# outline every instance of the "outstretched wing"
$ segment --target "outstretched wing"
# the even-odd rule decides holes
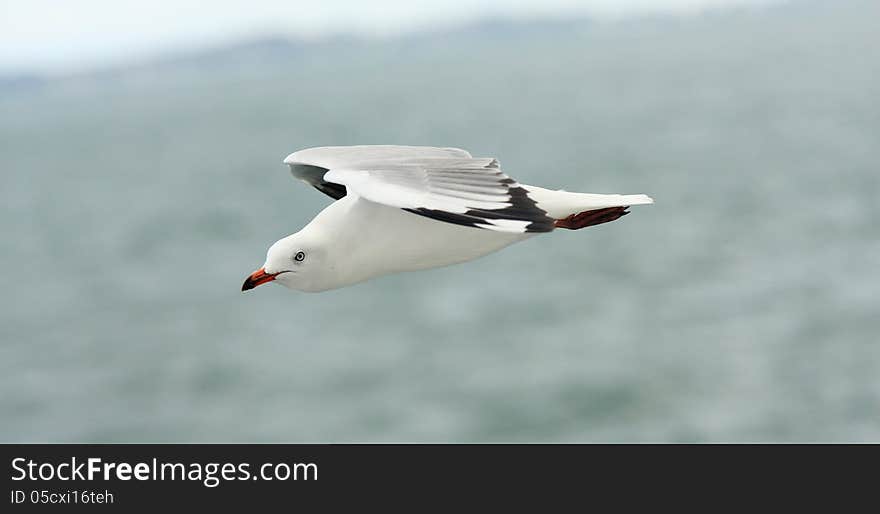
[[[289,155],[283,162],[290,166],[293,175],[333,198],[338,199],[346,195],[346,189],[344,185],[327,182],[323,177],[329,169],[336,168],[356,169],[367,163],[402,163],[412,159],[451,158],[470,158],[471,156],[467,151],[455,148],[444,148],[417,146],[379,145],[360,145],[353,146],[318,147],[302,150]]]
[[[290,165],[294,175],[336,199],[351,193],[370,201],[398,208],[443,222],[504,232],[547,232],[553,230],[555,220],[539,207],[522,186],[501,171],[497,160],[489,158],[473,158],[464,150],[449,148],[389,146],[360,146],[356,147],[327,147],[304,150],[290,155],[284,162]]]
[[[331,169],[324,177],[328,182],[342,184],[355,194],[367,200],[398,208],[443,222],[504,232],[545,232],[553,230],[555,220],[549,217],[514,180],[502,174],[495,159],[438,159],[415,164],[355,170],[345,169]]]

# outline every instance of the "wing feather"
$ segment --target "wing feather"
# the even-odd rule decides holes
[[[462,181],[444,176],[440,181],[435,180],[433,169],[419,166],[403,166],[392,169],[370,169],[364,170],[330,169],[323,178],[328,182],[342,184],[351,192],[371,201],[399,208],[441,221],[503,232],[544,232],[553,230],[555,221],[539,208],[520,185],[502,173],[493,171],[493,180],[480,181],[476,184],[466,178],[473,174],[461,173]]]
[[[504,232],[545,232],[553,230],[555,220],[547,215],[517,182],[503,173],[497,160],[492,158],[472,158],[468,152],[454,148],[384,146],[323,147],[302,150],[289,155],[284,162],[290,165],[293,175],[337,199],[348,194],[355,194],[367,200],[398,208],[443,222]]]

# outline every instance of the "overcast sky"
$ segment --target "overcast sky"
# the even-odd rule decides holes
[[[312,37],[331,32],[389,35],[427,27],[449,25],[495,15],[519,18],[553,15],[578,14],[607,19],[650,13],[689,14],[713,7],[762,4],[778,0],[391,0],[382,1],[356,0],[149,0],[0,0],[0,72],[21,71],[61,71],[116,62],[179,48],[206,46],[256,35],[283,34]]]

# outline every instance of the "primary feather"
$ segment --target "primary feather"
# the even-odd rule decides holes
[[[290,165],[294,175],[321,190],[352,192],[365,199],[445,222],[504,232],[545,232],[553,230],[554,219],[548,216],[517,182],[502,172],[497,160],[490,158],[472,158],[467,151],[452,148],[385,146],[373,147],[361,146],[357,147],[325,147],[300,151],[290,155],[284,162]]]

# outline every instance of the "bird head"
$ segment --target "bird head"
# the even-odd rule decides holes
[[[315,279],[320,277],[320,264],[324,253],[320,246],[304,237],[299,232],[277,241],[268,249],[266,260],[263,266],[248,276],[242,286],[242,291],[247,291],[265,283],[276,282],[288,288],[306,291],[315,290]]]

